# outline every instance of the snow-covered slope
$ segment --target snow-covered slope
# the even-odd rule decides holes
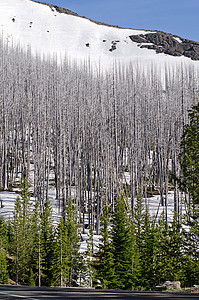
[[[189,58],[181,57],[173,57],[169,55],[162,54],[158,54],[153,50],[138,47],[138,43],[132,41],[129,36],[150,33],[146,31],[116,28],[107,26],[99,25],[85,18],[74,16],[69,14],[59,13],[55,8],[28,0],[0,0],[0,26],[3,38],[11,44],[19,43],[24,49],[31,48],[33,53],[41,53],[45,55],[51,55],[56,54],[59,58],[65,55],[74,58],[86,59],[90,58],[93,61],[100,62],[104,65],[116,60],[129,62],[129,61],[155,62],[161,63],[168,62],[179,62],[186,61],[192,63]]]

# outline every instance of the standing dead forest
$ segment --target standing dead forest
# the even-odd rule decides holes
[[[182,207],[190,211],[191,196],[181,190],[178,180],[182,175],[179,156],[182,151],[181,137],[189,120],[188,110],[199,102],[199,74],[197,69],[186,64],[143,67],[138,64],[125,66],[116,63],[107,71],[100,66],[94,67],[89,61],[75,62],[66,57],[61,63],[57,63],[56,58],[48,58],[32,57],[30,52],[25,53],[18,47],[11,47],[0,41],[0,187],[2,191],[14,191],[22,186],[21,196],[24,206],[17,200],[15,207],[14,220],[6,224],[1,223],[7,235],[6,245],[9,240],[13,247],[1,246],[1,250],[6,248],[6,258],[9,262],[6,273],[1,270],[0,282],[5,283],[9,277],[19,283],[41,285],[43,280],[43,285],[72,285],[74,280],[78,281],[79,275],[72,281],[71,261],[75,261],[72,253],[65,265],[62,260],[60,269],[50,282],[51,271],[59,269],[55,256],[60,256],[64,259],[63,251],[74,248],[66,242],[60,243],[60,232],[64,233],[65,223],[69,234],[69,227],[73,224],[73,231],[85,230],[85,219],[89,228],[90,243],[87,250],[89,258],[93,255],[92,229],[97,235],[101,234],[104,245],[93,260],[101,262],[95,269],[91,259],[87,259],[87,275],[94,276],[94,268],[103,287],[118,288],[116,276],[102,268],[102,252],[108,254],[106,264],[110,271],[117,263],[111,249],[117,247],[117,230],[118,222],[128,217],[137,220],[133,225],[129,220],[130,227],[121,223],[120,228],[124,228],[125,236],[132,236],[131,245],[136,244],[133,254],[123,241],[129,256],[128,265],[131,275],[119,288],[150,288],[164,280],[179,279],[186,285],[198,283],[199,265],[198,255],[194,258],[190,255],[190,261],[194,261],[194,278],[188,274],[191,270],[187,261],[186,276],[182,277],[182,269],[171,279],[176,262],[171,263],[171,273],[160,274],[161,266],[158,259],[162,259],[164,252],[157,251],[152,254],[153,262],[148,261],[156,275],[156,281],[150,282],[151,270],[144,268],[144,257],[151,257],[151,253],[145,252],[141,240],[154,234],[161,239],[168,225],[168,237],[165,241],[170,241],[171,228],[167,221],[168,207],[168,193],[172,190],[174,199],[174,219],[172,225],[175,229],[181,227],[183,222]],[[20,259],[21,250],[15,247],[19,241],[13,242],[16,236],[17,212],[28,207],[26,200],[33,196],[35,201],[34,215],[50,216],[49,191],[54,188],[61,221],[51,241],[52,245],[42,245],[47,238],[40,228],[50,226],[45,218],[35,223],[27,217],[22,223],[28,220],[31,224],[39,234],[34,240],[39,250],[32,266],[27,257],[27,250]],[[147,199],[157,194],[161,196],[159,206],[164,207],[163,213],[159,221],[160,234],[155,227],[156,220],[148,227],[150,207]],[[52,246],[57,251],[53,254],[49,252],[41,255]],[[112,247],[109,242],[111,238],[107,237],[112,226]],[[132,272],[132,258],[134,262],[134,268],[139,265],[136,272]],[[143,273],[149,278],[143,283]],[[50,266],[47,255],[52,255]],[[141,228],[146,235],[139,235]],[[22,261],[26,261],[26,267],[22,266]],[[3,253],[0,259],[3,266]],[[123,213],[128,208],[128,213]]]

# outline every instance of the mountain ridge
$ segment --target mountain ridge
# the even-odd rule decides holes
[[[75,59],[91,60],[95,62],[101,61],[106,67],[115,61],[129,63],[127,62],[138,61],[147,64],[155,63],[161,65],[168,62],[174,64],[183,61],[188,62],[192,60],[199,61],[199,43],[179,37],[179,36],[155,30],[141,30],[124,28],[99,22],[79,15],[71,10],[54,5],[33,0],[15,0],[15,4],[12,0],[1,0],[0,7],[0,25],[3,33],[6,38],[8,43],[19,42],[23,49],[31,48],[32,53],[40,53],[44,55],[58,55],[71,57]],[[177,49],[172,48],[174,44],[177,44]],[[154,39],[147,39],[150,35]],[[172,43],[167,42],[171,39]],[[186,49],[183,48],[186,43]]]
[[[155,50],[157,54],[162,53],[174,56],[180,56],[184,55],[184,56],[192,59],[193,60],[199,60],[199,42],[184,38],[173,34],[158,30],[152,30],[156,33],[150,33],[143,35],[144,34],[138,35],[133,35],[129,38],[134,42],[143,43],[143,37],[144,39],[144,43],[153,43],[153,46],[149,45],[140,45],[141,48],[146,48],[151,50]],[[35,0],[30,1],[46,5],[60,13],[69,14],[77,17],[84,18],[96,24],[115,28],[126,29],[134,29],[132,28],[126,28],[115,25],[112,25],[91,19],[84,16],[80,16],[80,15],[68,9],[55,5]],[[151,32],[151,30],[142,29],[135,29],[138,30],[142,30],[146,31]],[[177,40],[181,40],[180,42]]]
[[[55,8],[57,12],[65,14],[73,15],[74,16],[89,20],[90,21],[98,25],[101,25],[115,28],[126,29],[133,29],[131,28],[125,28],[115,25],[113,25],[98,21],[92,19],[85,16],[82,16],[68,9],[55,5],[44,2],[39,1],[35,0],[30,0],[30,1],[41,4],[48,6],[52,9]]]

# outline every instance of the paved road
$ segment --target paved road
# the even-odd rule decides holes
[[[9,300],[19,299],[30,300],[42,300],[46,299],[51,300],[51,299],[56,300],[61,300],[65,299],[70,300],[78,299],[91,300],[112,299],[118,299],[149,300],[164,300],[168,299],[173,300],[190,300],[195,299],[199,300],[199,294],[175,294],[148,292],[121,292],[117,291],[97,290],[88,289],[70,288],[44,288],[32,287],[10,286],[6,286],[0,285],[0,299]]]

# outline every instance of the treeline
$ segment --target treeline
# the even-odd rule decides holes
[[[154,193],[160,193],[160,205],[165,207],[165,214],[167,219],[168,197],[169,188],[174,189],[174,210],[180,214],[182,205],[181,196],[176,179],[181,171],[178,157],[180,149],[180,137],[187,122],[187,109],[198,102],[198,71],[186,65],[178,66],[161,66],[161,70],[157,70],[154,66],[144,70],[137,65],[122,66],[116,63],[110,72],[101,71],[101,65],[95,67],[88,62],[78,64],[67,59],[58,65],[55,59],[43,60],[39,57],[33,58],[29,52],[25,53],[18,48],[13,48],[0,41],[0,176],[0,189],[5,190],[11,190],[18,187],[18,181],[27,177],[32,187],[32,194],[40,204],[42,211],[45,202],[49,197],[49,189],[56,188],[56,200],[59,205],[61,214],[65,219],[66,209],[71,195],[75,201],[78,213],[88,214],[89,225],[95,226],[98,234],[100,230],[100,217],[103,213],[107,201],[113,213],[117,197],[123,190],[128,191],[131,202],[131,208],[133,212],[138,191],[146,198]],[[185,195],[187,203],[190,200]]]
[[[66,219],[60,218],[59,224],[53,225],[49,200],[45,202],[43,213],[41,213],[38,201],[31,210],[30,197],[26,180],[22,190],[21,198],[16,200],[13,218],[7,226],[2,218],[0,222],[0,284],[8,284],[8,278],[19,284],[33,285],[58,286],[93,286],[98,288],[148,290],[152,289],[157,285],[163,283],[167,280],[180,280],[182,286],[191,286],[198,284],[199,272],[199,258],[198,254],[199,244],[199,220],[188,221],[188,218],[184,218],[184,224],[189,225],[189,230],[182,227],[175,213],[173,221],[169,226],[165,219],[165,213],[160,217],[158,223],[150,215],[140,195],[137,199],[133,217],[126,197],[122,194],[118,198],[114,214],[110,214],[110,206],[106,205],[101,220],[101,242],[97,253],[94,252],[93,229],[91,225],[89,232],[89,238],[87,242],[87,250],[84,254],[80,252],[80,233],[77,221],[77,212],[71,200],[67,208]]]
[[[111,220],[108,206],[105,210],[102,223],[102,244],[97,255],[96,263],[94,265],[96,269],[96,276],[100,281],[103,288],[118,289],[141,289],[150,290],[168,280],[173,281],[180,281],[182,286],[191,286],[198,284],[199,272],[199,258],[198,254],[199,248],[199,224],[198,219],[188,223],[188,217],[184,215],[183,227],[180,223],[177,214],[175,213],[172,223],[168,225],[166,221],[164,211],[157,222],[150,215],[148,207],[145,206],[141,197],[139,196],[136,202],[134,216],[131,215],[126,201],[123,194],[118,199],[115,212]]]
[[[15,207],[12,220],[7,224],[2,218],[0,222],[0,283],[4,284],[8,283],[8,279],[12,280],[17,284],[45,286],[71,286],[76,284],[80,271],[85,274],[86,270],[86,266],[83,261],[83,256],[79,253],[80,241],[79,226],[77,223],[77,213],[71,200],[67,207],[67,215],[66,219],[60,218],[59,223],[55,226],[52,217],[52,210],[50,202],[47,200],[44,205],[42,214],[38,201],[33,207],[30,201],[30,193],[26,179],[22,188],[21,197],[18,197],[15,203]]]

